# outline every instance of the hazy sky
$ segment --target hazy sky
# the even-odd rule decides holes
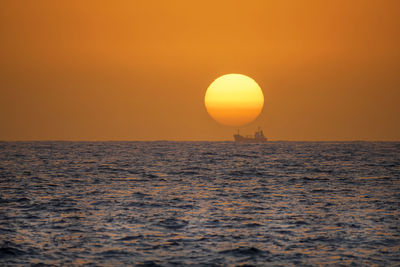
[[[0,4],[0,140],[232,140],[233,128],[218,124],[207,114],[204,104],[204,95],[209,84],[220,75],[231,73],[242,73],[255,79],[262,88],[265,98],[264,110],[257,120],[241,129],[243,133],[251,133],[260,125],[271,140],[400,140],[400,1],[368,0],[322,1],[231,1],[204,0],[200,1],[26,1],[3,0]]]

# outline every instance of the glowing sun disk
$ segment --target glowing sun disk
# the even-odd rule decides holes
[[[256,119],[262,110],[264,102],[264,97],[261,89],[257,83],[253,79],[241,74],[227,74],[216,79],[207,89],[205,97],[205,104],[207,111],[213,119],[222,124],[232,126],[239,126],[247,124]]]

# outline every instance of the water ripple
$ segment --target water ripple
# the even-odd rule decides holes
[[[0,142],[0,265],[97,265],[175,266],[189,265],[202,266],[374,265],[398,265],[400,256],[400,144],[387,142],[273,142],[262,144],[237,145],[231,142]]]

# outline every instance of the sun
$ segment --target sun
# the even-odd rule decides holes
[[[231,126],[241,126],[249,123],[255,120],[261,112],[264,104],[264,98],[263,93],[259,85],[250,77],[240,74],[226,74],[213,81],[207,89],[204,100],[207,111],[211,117],[221,124]]]

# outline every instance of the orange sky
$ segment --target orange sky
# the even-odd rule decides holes
[[[262,88],[265,98],[264,110],[257,120],[241,129],[243,133],[251,133],[260,125],[271,140],[400,140],[400,2],[379,0],[325,1],[231,1],[218,1],[212,0],[190,1],[0,1],[0,140],[232,140],[233,128],[218,124],[207,114],[204,104],[204,94],[210,83],[219,76],[228,73],[240,73],[253,77]]]

